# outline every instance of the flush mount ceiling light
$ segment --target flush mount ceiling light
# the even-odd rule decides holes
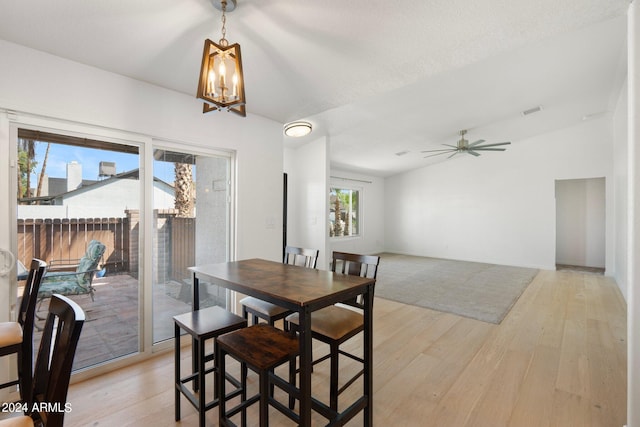
[[[222,37],[217,44],[208,39],[205,40],[198,89],[196,97],[205,101],[203,108],[203,113],[225,109],[241,116],[246,116],[245,104],[246,104],[240,46],[237,42],[231,46],[226,38],[226,13],[234,10],[236,6],[236,0],[211,0],[213,6],[222,11]]]
[[[284,125],[284,132],[286,136],[295,137],[302,137],[308,135],[312,130],[312,125],[307,122],[298,121],[300,122],[292,122]]]

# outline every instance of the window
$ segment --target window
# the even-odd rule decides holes
[[[329,210],[330,228],[329,233],[330,237],[356,236],[360,235],[360,213],[359,209],[360,205],[360,191],[355,189],[331,187],[330,190],[330,203]]]

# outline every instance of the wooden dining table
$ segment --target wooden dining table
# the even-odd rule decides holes
[[[194,310],[199,308],[199,279],[206,279],[210,283],[269,302],[299,313],[300,372],[299,377],[300,405],[299,413],[301,426],[311,426],[312,410],[324,416],[330,425],[342,425],[361,411],[365,411],[363,425],[370,426],[374,423],[372,406],[373,398],[372,376],[373,328],[372,311],[375,279],[341,274],[323,270],[312,269],[261,259],[247,259],[238,261],[194,266],[189,268],[193,275]],[[312,396],[312,349],[311,312],[353,298],[359,295],[363,295],[364,339],[363,357],[364,361],[363,389],[362,395],[341,412],[334,411],[325,404]]]

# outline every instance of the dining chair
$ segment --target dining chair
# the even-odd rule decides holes
[[[31,263],[20,304],[16,322],[0,322],[0,357],[12,354],[17,354],[17,378],[0,385],[0,389],[18,384],[21,401],[29,407],[32,402],[33,348],[33,335],[38,291],[47,267],[46,262],[34,258]]]
[[[67,407],[66,400],[72,367],[80,335],[85,318],[84,312],[75,302],[61,295],[53,295],[50,302],[35,366],[33,381],[33,405],[29,406],[32,411],[27,415],[9,418],[0,422],[0,427],[30,427],[34,425],[45,427],[63,427],[65,413],[71,409]]]
[[[329,353],[313,361],[312,366],[330,358],[330,409],[338,411],[338,396],[364,373],[364,367],[341,387],[338,387],[339,356],[342,355],[364,364],[363,358],[343,350],[339,347],[345,342],[364,330],[364,318],[362,313],[363,303],[360,298],[356,298],[341,302],[345,306],[335,305],[320,309],[311,313],[311,327],[312,337],[329,345]],[[346,274],[376,279],[380,258],[379,256],[354,254],[342,252],[333,252],[332,258],[331,271]],[[285,319],[292,330],[297,331],[299,326],[299,313],[293,313]],[[295,377],[289,379],[294,382]]]
[[[253,324],[257,324],[259,318],[265,320],[269,325],[274,326],[276,321],[283,319],[293,312],[280,306],[259,299],[254,297],[246,297],[240,300],[242,307],[242,313],[244,318],[248,320],[250,313],[253,317]],[[295,265],[315,269],[317,264],[317,260],[319,255],[319,250],[296,247],[290,246],[286,246],[284,256],[283,263]],[[284,329],[287,329],[286,324]]]

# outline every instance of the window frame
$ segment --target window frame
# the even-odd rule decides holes
[[[330,227],[328,234],[329,238],[333,240],[337,240],[361,238],[363,235],[363,197],[364,189],[360,186],[346,185],[334,183],[329,184],[329,195],[328,218],[329,227]],[[335,222],[335,213],[334,216],[334,221],[331,220],[331,216],[333,207],[332,198],[332,193],[336,190],[353,192],[357,193],[357,200],[355,221],[357,224],[357,234],[342,235],[338,236],[332,233],[331,228]],[[352,219],[349,229],[353,231],[353,224],[354,220]]]

